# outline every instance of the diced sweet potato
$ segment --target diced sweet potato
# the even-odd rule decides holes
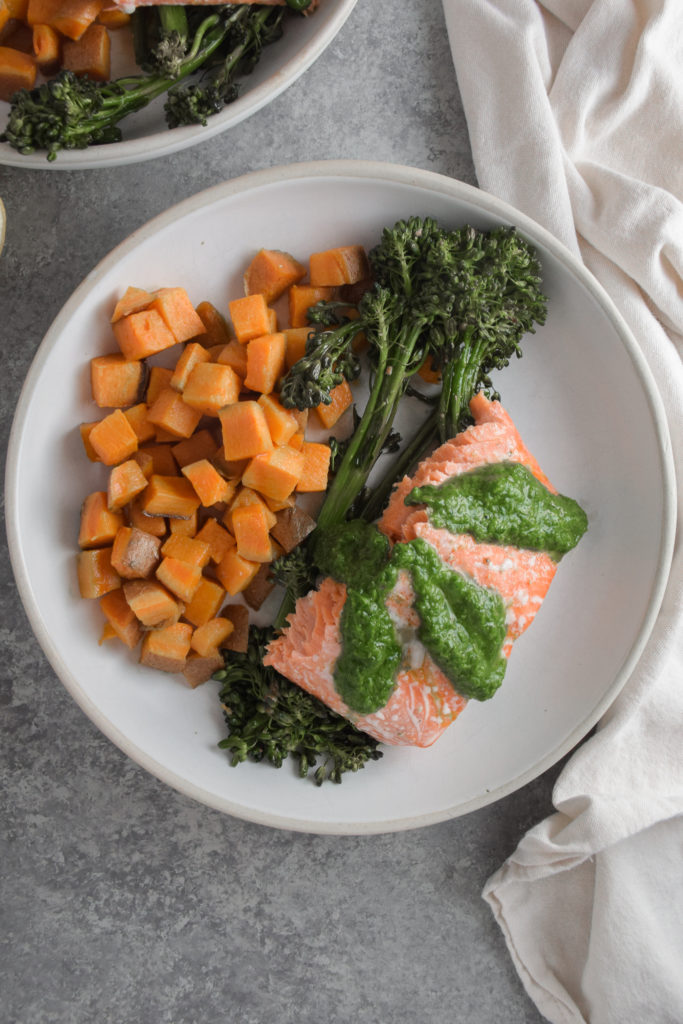
[[[93,426],[88,435],[89,443],[100,461],[110,467],[128,459],[138,449],[138,438],[121,409],[117,409]]]
[[[205,334],[205,328],[203,322],[197,313],[185,289],[181,287],[161,288],[154,293],[154,298],[149,307],[157,312],[173,335],[176,342],[181,343]]]
[[[329,446],[321,443],[304,441],[300,453],[303,458],[303,467],[295,489],[299,492],[321,492],[327,489],[331,451]]]
[[[33,29],[33,54],[38,68],[43,75],[50,76],[58,70],[61,60],[61,36],[52,26],[43,24],[34,24]]]
[[[118,531],[124,522],[122,513],[111,511],[108,506],[107,495],[106,491],[96,491],[87,496],[81,508],[81,514],[78,541],[80,549],[89,549],[112,545]]]
[[[173,623],[178,621],[184,609],[184,605],[176,600],[174,596],[159,582],[155,580],[134,580],[124,583],[123,589],[127,602],[141,623],[148,628],[154,628]]]
[[[152,295],[146,290],[131,286],[129,286],[124,294],[116,303],[111,319],[112,324],[123,317],[135,312],[139,312],[147,308],[152,300]]]
[[[161,583],[186,605],[191,601],[202,580],[202,571],[200,567],[170,556],[165,556],[156,570],[156,577]]]
[[[221,422],[224,456],[229,460],[242,460],[272,449],[273,445],[265,415],[262,408],[255,401],[245,400],[227,406],[219,412],[219,417]]]
[[[229,502],[234,495],[236,487],[235,483],[224,478],[206,458],[183,467],[182,472],[192,485],[203,507],[210,507],[217,504]]]
[[[217,416],[222,408],[238,401],[242,384],[241,379],[230,366],[217,363],[207,363],[197,364],[190,373],[183,391],[183,400],[192,408],[204,414]]]
[[[77,569],[79,588],[81,597],[91,599],[98,598],[121,586],[121,579],[112,567],[111,562],[111,546],[80,551],[77,557]]]
[[[307,326],[309,322],[308,315],[308,309],[320,301],[328,301],[338,297],[338,289],[331,287],[314,287],[310,285],[293,285],[288,292],[289,306],[289,323],[291,328]]]
[[[182,672],[187,682],[193,689],[212,678],[213,674],[224,667],[224,662],[220,653],[216,652],[202,656],[190,649]]]
[[[266,514],[269,510],[261,503],[254,503],[237,507],[232,512],[232,526],[238,553],[247,560],[262,563],[271,561],[273,553]]]
[[[260,563],[247,560],[241,557],[235,548],[230,548],[215,569],[216,575],[220,583],[232,597],[246,589],[259,570]]]
[[[172,518],[189,518],[199,507],[200,501],[190,482],[183,477],[172,477],[153,474],[141,498],[141,508],[148,515],[168,516]]]
[[[366,253],[364,247],[360,245],[352,245],[334,248],[311,254],[309,260],[309,279],[312,286],[338,286],[354,284],[369,277],[370,269]]]
[[[184,389],[188,378],[193,368],[201,362],[208,362],[210,357],[207,349],[197,342],[190,342],[184,348],[175,366],[170,382],[170,386],[175,390],[182,392]]]
[[[28,0],[26,19],[29,25],[43,24],[50,25],[70,40],[80,40],[98,16],[103,6],[103,0]]]
[[[332,389],[330,396],[331,400],[329,404],[323,403],[316,407],[316,412],[323,426],[327,429],[331,429],[337,422],[343,414],[353,403],[353,397],[350,386],[345,379],[339,385]]]
[[[202,656],[206,656],[218,650],[234,630],[234,625],[230,619],[217,616],[209,619],[195,629],[191,642],[192,649]]]
[[[124,410],[124,414],[136,434],[139,443],[143,443],[154,439],[155,435],[155,429],[154,425],[150,423],[147,416],[148,408],[146,402],[140,402]]]
[[[244,276],[245,293],[248,295],[261,293],[267,303],[271,303],[278,299],[290,286],[302,280],[306,272],[306,268],[288,253],[276,250],[260,249],[250,263]]]
[[[148,421],[156,427],[160,428],[172,436],[174,440],[180,438],[189,438],[195,430],[201,418],[201,412],[186,403],[183,396],[169,386],[162,389],[152,405],[148,408]]]
[[[219,445],[213,433],[207,429],[202,429],[196,431],[191,437],[180,441],[173,444],[172,451],[175,460],[180,468],[205,458],[210,459],[217,453]]]
[[[219,562],[224,556],[228,549],[234,545],[234,538],[230,532],[214,518],[208,518],[196,535],[196,539],[200,540],[208,546],[210,554],[210,560],[215,563]]]
[[[157,310],[145,309],[138,312],[131,313],[115,321],[113,327],[115,337],[124,356],[128,359],[143,359],[171,347],[176,344],[176,339]]]
[[[286,328],[283,332],[285,339],[286,346],[285,359],[286,369],[290,369],[295,363],[305,355],[307,340],[313,329],[308,326]]]
[[[243,344],[255,338],[270,333],[272,328],[272,318],[270,309],[264,296],[260,294],[254,294],[239,298],[228,302],[229,310],[237,340]]]
[[[78,39],[67,39],[63,42],[61,63],[63,68],[70,71],[79,76],[86,76],[90,79],[103,82],[109,80],[111,76],[111,42],[109,34],[105,26],[101,24],[95,23],[89,26]]]
[[[276,523],[271,529],[271,535],[281,546],[286,553],[292,552],[315,528],[315,520],[302,509],[295,505],[281,510],[276,513]]]
[[[236,374],[243,381],[247,373],[247,356],[246,347],[235,339],[231,339],[217,354],[215,360],[218,364],[230,366]]]
[[[119,588],[104,595],[99,599],[100,606],[109,624],[118,638],[128,647],[132,649],[137,645],[143,635],[140,623],[126,600],[123,590]]]
[[[184,671],[189,652],[193,629],[191,625],[184,623],[178,622],[171,625],[147,632],[143,639],[140,658],[140,663],[152,668],[173,673],[180,673]]]
[[[279,332],[258,337],[247,343],[247,374],[244,380],[245,387],[262,394],[269,394],[274,391],[285,367],[285,337],[283,333]]]
[[[232,514],[237,508],[254,504],[262,506],[265,519],[269,530],[277,523],[276,515],[268,507],[264,498],[254,490],[248,487],[241,486],[230,504],[223,517],[224,524],[234,533],[232,519]]]
[[[221,611],[221,616],[229,619],[233,624],[234,629],[222,644],[223,649],[241,653],[246,653],[248,646],[249,624],[249,613],[247,608],[240,604],[231,604],[223,607]]]
[[[151,456],[153,464],[153,473],[167,477],[179,476],[179,468],[174,456],[175,442],[173,445],[166,443],[145,443],[140,447],[139,451],[147,455]]]
[[[171,535],[175,535],[181,537],[194,538],[197,532],[198,526],[198,510],[195,510],[191,515],[186,518],[169,518],[169,530]]]
[[[276,499],[284,499],[294,490],[301,478],[305,463],[303,454],[288,445],[281,445],[250,460],[242,478],[244,486]]]
[[[275,583],[272,577],[271,571],[271,567],[269,563],[263,563],[259,570],[243,593],[244,599],[251,609],[257,610],[259,609],[275,587]]]
[[[148,406],[151,406],[164,388],[170,387],[170,383],[173,376],[173,370],[167,367],[155,365],[150,368],[146,395],[145,398]]]
[[[160,559],[160,539],[152,534],[132,526],[122,526],[118,531],[114,540],[111,557],[111,565],[123,579],[145,579],[150,577],[156,569]]]
[[[230,340],[230,332],[226,320],[213,304],[207,301],[201,301],[195,309],[204,326],[205,332],[201,339],[202,344],[208,348],[215,346],[226,346]]]
[[[188,537],[181,534],[172,533],[162,546],[161,552],[164,557],[169,556],[199,567],[203,568],[208,564],[211,552],[208,543],[197,537]]]
[[[187,604],[184,615],[187,620],[197,627],[201,627],[210,620],[215,618],[225,598],[225,590],[219,583],[205,576],[201,581],[191,601]],[[200,653],[204,653],[197,648]]]
[[[112,468],[109,475],[107,497],[108,505],[110,509],[115,511],[121,509],[130,502],[147,487],[148,480],[137,461],[132,458]]]
[[[293,434],[297,432],[298,426],[296,418],[279,401],[274,394],[262,394],[257,402],[263,410],[267,421],[270,434],[274,444],[279,445],[288,443]]]

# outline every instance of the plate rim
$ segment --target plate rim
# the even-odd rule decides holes
[[[544,227],[506,202],[474,186],[442,174],[410,166],[376,161],[348,160],[321,160],[283,165],[255,171],[225,181],[194,194],[152,218],[112,249],[85,277],[59,311],[37,349],[19,395],[9,435],[6,470],[6,522],[10,559],[20,597],[34,634],[58,678],[92,723],[130,758],[163,783],[213,809],[253,823],[296,832],[346,835],[381,834],[423,827],[459,817],[508,796],[548,770],[588,734],[623,689],[647,643],[661,607],[673,557],[676,514],[676,480],[673,453],[665,410],[655,379],[632,332],[604,288],[578,258]],[[17,504],[18,452],[33,389],[50,352],[84,296],[122,257],[172,222],[226,198],[264,186],[304,178],[359,179],[416,186],[471,203],[509,223],[515,223],[523,233],[536,240],[577,277],[610,319],[632,362],[647,400],[656,434],[664,484],[659,557],[649,605],[629,651],[611,686],[593,708],[562,742],[537,763],[506,782],[463,803],[437,811],[374,822],[313,821],[254,810],[225,797],[209,793],[153,759],[103,716],[65,664],[45,629],[24,562],[19,535]]]
[[[53,162],[48,161],[44,151],[26,155],[20,154],[7,143],[0,142],[0,165],[36,170],[68,171],[129,165],[167,156],[198,145],[235,126],[254,114],[274,100],[307,71],[334,39],[356,6],[358,0],[339,0],[338,10],[330,16],[323,30],[315,35],[285,66],[212,117],[205,126],[191,125],[157,132],[152,136],[89,147],[83,150],[62,150]],[[149,147],[150,138],[157,140],[153,146]]]

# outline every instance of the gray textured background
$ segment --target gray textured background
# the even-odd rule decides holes
[[[63,689],[34,640],[17,597],[3,536],[0,632],[4,651],[0,673],[0,1021],[4,1024],[178,1024],[226,1022],[277,1024],[313,1020],[339,1024],[537,1024],[541,1019],[518,980],[499,930],[479,894],[488,875],[512,852],[523,833],[551,810],[550,794],[559,766],[500,803],[443,825],[388,836],[333,838],[280,832],[230,819],[182,797],[145,773],[98,733]],[[0,264],[0,328],[3,356],[0,390],[3,452],[20,386],[43,334],[75,286],[112,247],[161,210],[204,188],[252,169],[313,158],[367,158],[410,164],[476,183],[465,125],[439,0],[361,0],[338,37],[312,68],[271,105],[234,129],[189,151],[137,165],[105,170],[61,172],[0,168],[0,193],[8,213],[7,243]]]

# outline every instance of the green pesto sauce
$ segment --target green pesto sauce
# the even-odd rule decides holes
[[[413,489],[405,500],[407,504],[426,504],[431,525],[457,533],[469,533],[477,541],[511,545],[521,548],[545,552],[557,561],[575,546],[587,528],[587,515],[573,499],[551,493],[522,463],[502,462],[477,468],[436,485],[427,485]]]
[[[506,663],[500,651],[506,631],[504,606],[501,597],[445,565],[435,550],[421,539],[395,545],[390,555],[386,539],[376,528],[359,520],[321,531],[316,538],[314,557],[321,571],[347,585],[347,596],[341,619],[342,650],[334,669],[335,688],[348,706],[360,714],[369,714],[384,706],[390,698],[404,653],[385,603],[401,569],[410,572],[415,595],[415,606],[420,618],[419,639],[459,693],[481,701],[491,697],[502,681]]]

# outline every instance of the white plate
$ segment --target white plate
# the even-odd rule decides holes
[[[239,98],[209,119],[206,126],[195,125],[168,130],[163,111],[164,97],[160,97],[143,110],[124,119],[120,124],[123,136],[122,142],[95,146],[82,150],[60,151],[55,161],[49,163],[43,151],[24,157],[6,143],[0,143],[0,164],[27,168],[68,170],[128,164],[174,153],[207,140],[235,125],[268,104],[305,72],[331,42],[353,10],[357,0],[323,0],[319,9],[310,17],[289,19],[283,38],[266,48],[258,65],[252,73],[241,80]],[[134,62],[131,33],[124,29],[111,32],[113,76],[140,73]],[[10,105],[0,100],[0,132],[5,128]]]
[[[32,626],[59,678],[94,723],[139,764],[181,791],[229,814],[279,827],[322,833],[365,833],[411,828],[447,819],[501,798],[542,773],[584,736],[620,691],[651,630],[666,580],[672,550],[674,482],[667,430],[660,400],[640,353],[609,299],[582,266],[549,234],[495,198],[458,182],[423,171],[381,164],[344,161],[275,168],[222,184],[180,204],[139,230],[95,268],[65,305],[41,345],[21,395],[11,435],[7,485],[8,528],[14,571]],[[102,486],[102,468],[86,462],[76,424],[100,416],[89,399],[89,357],[114,349],[107,320],[116,298],[126,286],[186,285],[195,302],[207,299],[222,307],[238,292],[245,262],[259,246],[289,249],[301,259],[322,247],[351,242],[373,244],[383,226],[410,215],[432,215],[449,225],[515,223],[536,244],[542,259],[550,309],[547,325],[526,341],[524,358],[513,363],[499,380],[505,405],[553,483],[583,504],[591,521],[588,534],[562,564],[534,625],[516,644],[502,689],[486,704],[471,702],[457,723],[429,750],[386,748],[384,758],[338,785],[315,786],[296,777],[292,768],[245,764],[233,769],[216,746],[225,733],[213,682],[191,692],[179,679],[139,667],[127,651],[99,648],[100,610],[77,596],[75,546],[80,501],[85,494]]]

